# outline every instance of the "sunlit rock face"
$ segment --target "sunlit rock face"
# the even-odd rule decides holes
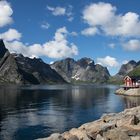
[[[2,40],[0,40],[0,83],[15,84],[13,83],[20,84],[36,84],[55,83],[65,83],[65,81],[55,70],[51,69],[51,68],[48,64],[44,63],[41,59],[35,59],[37,58],[32,59],[24,56],[20,54],[21,55],[13,54],[9,53],[9,52],[6,48]]]
[[[98,64],[95,64],[93,60],[89,58],[81,58],[80,60],[76,61],[74,59],[70,58],[65,58],[67,59],[62,59],[64,60],[54,62],[51,66],[51,68],[55,69],[67,82],[84,82],[101,83],[105,83],[109,79],[110,75],[106,67],[104,67]]]

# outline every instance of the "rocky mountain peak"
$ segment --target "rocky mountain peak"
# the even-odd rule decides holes
[[[138,61],[137,64],[138,67],[140,65],[140,61]]]
[[[69,57],[65,59],[66,62],[73,61],[75,60],[73,58],[69,58]]]
[[[139,67],[140,62],[137,62],[133,60],[132,60],[127,63],[122,65],[119,71],[116,75],[111,77],[110,80],[111,78],[110,82],[117,83],[122,83],[124,76],[129,75],[133,75],[135,73],[140,73],[138,72],[139,70],[138,65]]]
[[[136,66],[137,62],[133,60],[129,61],[127,64],[128,66],[128,64]]]
[[[77,61],[73,60],[75,59],[67,58],[60,61],[58,61],[52,64],[51,67],[57,71],[67,82],[84,82],[101,83],[106,82],[109,78],[110,75],[108,71],[105,67],[99,65],[95,65],[93,60],[89,58],[85,57],[83,58],[82,58]]]
[[[8,50],[6,48],[2,39],[0,39],[0,58],[2,58]]]
[[[137,63],[133,60],[129,61],[127,64],[123,64],[120,69],[118,73],[119,75],[123,75],[124,76],[134,69],[136,67]]]
[[[0,40],[0,83],[13,84],[37,84],[56,83],[66,83],[66,82],[55,70],[51,69],[50,65],[47,64],[40,59],[38,58],[34,58],[32,59],[28,57],[25,57],[21,54],[10,54],[8,50],[5,47],[3,40]]]
[[[83,58],[82,58],[77,61],[78,65],[80,65],[80,66],[85,68],[89,65],[94,65],[94,61],[90,58],[85,57]]]

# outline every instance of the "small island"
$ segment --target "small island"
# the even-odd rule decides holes
[[[140,76],[127,76],[129,75],[125,76],[123,80],[124,80],[124,85],[119,89],[115,92],[116,94],[120,95],[135,96],[140,96]]]

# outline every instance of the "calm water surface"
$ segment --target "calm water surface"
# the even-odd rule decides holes
[[[108,86],[86,85],[79,85],[74,86],[70,85],[52,85],[48,86],[46,85],[44,86],[28,86],[26,87],[0,86],[0,140],[31,140],[47,136],[54,132],[63,132],[70,129],[70,128],[77,127],[86,122],[92,121],[99,118],[102,114],[106,113],[115,112],[121,112],[124,108],[128,108],[140,105],[140,98],[136,97],[123,97],[115,95],[114,92],[118,87],[109,85]]]

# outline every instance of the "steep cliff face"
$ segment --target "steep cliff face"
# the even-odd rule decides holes
[[[137,62],[136,62],[133,60],[129,61],[127,64],[123,64],[120,69],[118,73],[118,75],[125,76],[126,75],[131,71],[137,66]]]
[[[15,60],[13,55],[9,53],[10,52],[6,49],[4,44],[2,40],[0,40],[0,83],[21,83],[22,76],[21,78],[21,76],[18,72],[18,67]]]
[[[51,69],[51,68],[48,64],[44,63],[41,59],[36,59],[38,58],[31,59],[27,57],[25,57],[22,55],[14,55],[14,57],[16,61],[18,67],[18,71],[22,76],[24,80],[25,84],[27,82],[35,84],[38,84],[43,83],[41,84],[50,83],[65,83],[65,81],[55,70]]]
[[[122,82],[124,77],[127,75],[132,75],[133,76],[137,73],[138,75],[138,72],[140,76],[140,62],[136,62],[133,60],[129,61],[127,64],[123,64],[120,69],[118,73],[114,76],[110,78],[110,81],[116,83],[121,83]]]
[[[139,62],[138,62],[136,67],[131,71],[127,74],[131,76],[136,76],[140,77],[140,66]]]
[[[86,82],[99,83],[103,83],[107,81],[109,79],[110,75],[107,69],[107,68],[104,67],[98,64],[94,64],[94,61],[92,59],[88,58],[83,58],[77,61],[71,58],[68,58],[63,60],[55,62],[51,65],[51,68],[55,69],[67,82]]]
[[[5,47],[3,40],[0,39],[0,61],[4,56],[7,51],[8,53],[8,51]]]
[[[51,69],[51,68],[48,64],[44,63],[41,59],[31,59],[27,57],[22,56],[24,55],[10,54],[9,52],[5,47],[5,46],[2,40],[0,40],[0,83],[6,83],[11,84],[9,83],[22,84],[36,84],[55,83],[65,83],[65,81],[55,70]]]

